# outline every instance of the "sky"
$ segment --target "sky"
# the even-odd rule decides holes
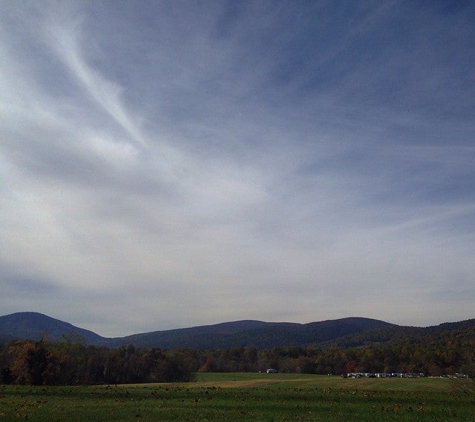
[[[247,319],[304,323],[355,316],[374,318],[402,325],[426,326],[475,317],[475,2],[442,0],[203,1],[32,1],[0,1],[0,315],[34,310],[108,337]]]

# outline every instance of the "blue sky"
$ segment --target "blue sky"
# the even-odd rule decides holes
[[[328,1],[41,1],[0,1],[0,289],[0,314],[34,310],[110,336],[244,319],[307,322],[362,315],[399,324],[425,326],[475,317],[475,44],[475,4],[471,1]]]

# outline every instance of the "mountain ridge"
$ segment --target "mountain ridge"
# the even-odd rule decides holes
[[[19,312],[0,317],[0,341],[5,342],[20,338],[37,341],[44,338],[54,341],[64,339],[72,334],[87,344],[98,346],[115,347],[131,345],[138,347],[153,347],[163,349],[181,348],[208,349],[226,349],[238,347],[254,347],[258,349],[268,349],[276,347],[304,346],[333,347],[356,347],[378,343],[387,343],[395,339],[408,337],[415,338],[421,336],[435,334],[445,331],[475,327],[475,319],[456,322],[449,322],[427,327],[406,327],[371,318],[359,317],[350,317],[306,323],[280,322],[269,322],[254,320],[241,320],[184,328],[164,330],[133,334],[128,336],[108,338],[87,330],[37,312]]]

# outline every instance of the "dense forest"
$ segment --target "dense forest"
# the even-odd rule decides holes
[[[464,371],[464,366],[472,358],[475,348],[475,327],[464,330],[452,330],[424,336],[410,336],[379,344],[371,344],[361,347],[311,347],[279,347],[261,350],[251,347],[240,347],[216,350],[137,348],[131,345],[114,348],[85,345],[78,338],[66,337],[60,341],[48,341],[16,340],[0,345],[0,370],[2,383],[46,385],[104,384],[191,381],[195,375],[205,371],[224,372],[255,372],[273,368],[281,372],[325,374],[342,374],[350,372],[406,372],[423,373],[429,376],[448,375]]]
[[[18,384],[47,385],[105,384],[188,381],[193,377],[192,366],[188,364],[186,356],[182,356],[179,351],[162,351],[158,349],[136,349],[132,346],[111,349],[104,347],[90,346],[68,340],[52,342],[45,341],[17,340],[0,346],[0,364],[1,382],[5,384],[14,383]]]

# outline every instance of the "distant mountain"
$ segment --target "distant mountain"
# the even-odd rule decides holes
[[[392,326],[392,324],[377,320],[365,318],[348,318],[303,324],[282,322],[266,322],[251,320],[246,320],[186,328],[144,333],[118,338],[104,338],[90,331],[82,329],[42,314],[31,312],[22,312],[0,317],[0,340],[2,336],[6,339],[21,338],[37,340],[44,337],[54,340],[60,339],[65,335],[73,333],[79,336],[88,344],[115,347],[132,344],[136,347],[152,347],[166,349],[180,347],[184,348],[213,349],[240,347],[255,347],[259,349],[289,346],[299,346],[331,340],[342,336],[380,327]]]
[[[443,323],[439,325],[426,327],[417,327],[392,325],[371,329],[332,339],[328,341],[318,344],[319,347],[334,347],[341,348],[358,347],[382,344],[393,344],[410,341],[413,342],[429,342],[433,343],[439,340],[441,336],[449,337],[454,333],[459,339],[466,337],[473,340],[475,329],[475,319],[470,319],[457,322]]]
[[[213,349],[228,349],[238,347],[254,347],[258,349],[270,349],[276,347],[299,346],[332,347],[345,348],[408,341],[436,341],[445,335],[469,336],[471,339],[475,330],[475,319],[451,323],[446,323],[430,327],[404,327],[374,319],[355,317],[309,323],[305,324],[282,322],[268,322],[249,320],[222,323],[218,324],[143,333],[117,338],[104,338],[88,330],[82,329],[65,322],[35,312],[21,312],[0,317],[0,342],[5,342],[17,338],[37,340],[43,337],[53,340],[61,339],[65,335],[74,334],[80,337],[87,344],[114,347],[133,345],[137,347],[152,347],[164,349],[178,348]]]
[[[0,317],[0,340],[25,339],[29,339],[37,341],[44,338],[54,341],[62,339],[63,336],[73,334],[79,336],[87,344],[100,344],[106,342],[107,340],[91,331],[76,327],[71,324],[50,317],[37,312],[20,312]]]

